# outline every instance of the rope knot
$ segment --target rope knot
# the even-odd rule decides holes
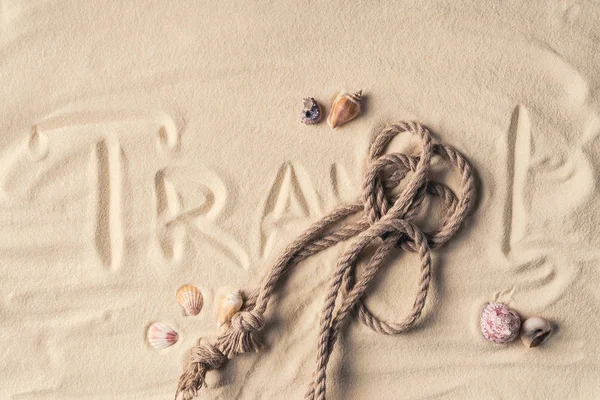
[[[469,163],[456,150],[442,144],[433,144],[428,129],[415,122],[401,122],[383,129],[373,140],[369,153],[363,184],[362,200],[339,207],[315,223],[288,246],[272,267],[259,289],[251,294],[244,304],[244,310],[236,313],[214,346],[208,344],[193,348],[188,366],[180,379],[178,393],[183,394],[183,400],[190,400],[204,384],[205,371],[218,368],[235,355],[261,349],[261,345],[255,338],[265,326],[264,312],[277,284],[288,270],[301,261],[342,241],[355,237],[336,265],[328,290],[321,320],[318,347],[317,364],[309,390],[305,398],[309,400],[325,400],[326,390],[327,366],[344,320],[352,310],[357,310],[359,319],[373,330],[388,334],[398,334],[410,328],[420,316],[425,303],[431,278],[431,264],[430,249],[444,244],[456,233],[465,218],[475,188]],[[419,286],[411,312],[401,322],[387,322],[373,315],[364,305],[361,300],[376,273],[395,246],[417,252],[421,259]],[[444,158],[460,171],[462,185],[460,198],[456,197],[451,189],[442,183],[427,179],[433,156]],[[436,196],[441,200],[445,215],[439,226],[424,233],[415,223],[429,205],[424,202],[427,195]],[[401,132],[414,133],[421,141],[419,154],[385,153],[389,142]],[[378,240],[378,247],[360,274],[359,279],[355,279],[356,263],[363,249]],[[338,223],[362,210],[362,218],[338,227]]]
[[[263,329],[265,323],[265,319],[263,315],[257,312],[251,311],[242,311],[237,313],[232,317],[231,322],[231,327],[237,330],[242,331],[248,332],[253,331],[259,331]]]
[[[242,311],[235,314],[232,319],[229,327],[219,340],[219,346],[223,353],[230,359],[236,355],[253,351],[257,351],[263,346],[258,342],[254,336],[257,332],[263,329],[266,320],[262,314],[256,311]]]

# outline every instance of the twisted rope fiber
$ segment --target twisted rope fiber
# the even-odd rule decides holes
[[[328,287],[320,324],[315,368],[305,396],[306,400],[322,400],[326,399],[327,366],[341,328],[351,311],[355,310],[359,321],[378,333],[399,334],[410,328],[420,316],[425,303],[431,278],[431,262],[430,249],[442,246],[456,233],[466,216],[474,194],[473,176],[468,162],[452,147],[432,142],[429,130],[415,122],[401,122],[385,128],[373,139],[368,156],[361,201],[340,206],[315,223],[288,246],[272,266],[260,287],[249,295],[240,311],[234,315],[228,328],[217,339],[215,344],[205,343],[192,348],[188,364],[180,378],[176,396],[188,400],[196,396],[201,388],[206,386],[205,378],[208,371],[220,368],[227,360],[239,354],[259,350],[261,346],[254,335],[263,329],[266,322],[264,315],[270,298],[284,274],[301,261],[340,242],[354,238],[338,261]],[[394,248],[417,253],[421,262],[418,288],[412,308],[400,322],[391,322],[378,318],[367,309],[362,299],[376,274]],[[446,160],[460,172],[461,180],[460,197],[456,197],[452,190],[444,184],[426,179],[434,156]],[[429,232],[424,232],[414,222],[423,209],[424,200],[429,195],[440,198],[444,214],[440,226]],[[404,132],[415,134],[420,140],[420,153],[416,157],[399,153],[384,154],[389,142],[397,135]],[[364,248],[372,244],[379,245],[357,279],[356,263]],[[397,194],[400,184],[405,181],[404,187]]]

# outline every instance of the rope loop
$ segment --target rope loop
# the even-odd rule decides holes
[[[427,128],[415,122],[403,122],[385,127],[372,141],[366,163],[361,200],[339,207],[315,223],[286,248],[269,270],[260,287],[247,297],[243,309],[234,315],[227,330],[219,336],[215,345],[202,345],[192,350],[189,366],[181,376],[178,391],[183,393],[185,400],[193,398],[204,384],[206,371],[221,367],[227,359],[239,354],[259,350],[262,346],[254,336],[265,327],[265,314],[269,300],[285,273],[301,261],[342,241],[352,240],[336,264],[326,295],[319,327],[316,366],[305,397],[308,400],[326,400],[327,366],[343,324],[352,310],[356,310],[359,320],[374,331],[386,334],[399,334],[412,327],[420,316],[424,308],[431,280],[431,249],[441,246],[452,237],[463,223],[474,195],[474,180],[470,166],[460,153],[446,145],[434,143]],[[387,322],[373,315],[364,305],[362,299],[377,273],[395,247],[418,253],[420,259],[419,282],[413,305],[407,316],[398,322]],[[445,184],[430,179],[431,161],[435,157],[448,162],[459,171],[461,180],[459,197]],[[429,233],[417,226],[417,219],[425,210],[427,196],[438,197],[442,203],[442,221]],[[420,139],[419,154],[386,153],[387,146],[394,137],[404,132],[413,134]],[[357,278],[356,264],[365,247],[375,244],[377,248]]]

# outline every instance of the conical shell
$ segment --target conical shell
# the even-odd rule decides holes
[[[499,344],[507,343],[513,341],[518,337],[521,323],[521,319],[517,313],[504,304],[498,303],[489,303],[484,309],[481,316],[480,325],[481,331],[484,337],[489,341]]]
[[[338,95],[334,101],[331,108],[327,121],[331,128],[335,128],[355,118],[360,113],[361,107],[362,90],[353,94],[351,94],[344,92]]]
[[[164,349],[174,344],[178,341],[179,335],[174,329],[167,325],[162,323],[154,323],[149,326],[147,333],[147,338],[148,344],[152,347],[156,349]]]
[[[190,285],[184,285],[178,290],[177,295],[177,301],[184,309],[186,315],[190,316],[198,315],[202,308],[203,304],[203,297],[199,289],[194,286]]]
[[[219,327],[229,322],[235,313],[237,313],[241,308],[243,304],[243,300],[241,294],[239,290],[234,290],[226,293],[220,296],[218,303],[217,312],[217,324]]]

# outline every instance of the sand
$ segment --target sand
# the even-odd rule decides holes
[[[224,286],[253,289],[273,259],[291,239],[337,204],[358,198],[369,138],[386,123],[412,118],[428,126],[437,138],[463,152],[477,171],[478,204],[458,236],[434,254],[432,287],[423,318],[411,332],[398,336],[378,335],[355,321],[349,324],[328,368],[330,399],[600,399],[599,285],[600,235],[600,117],[600,4],[594,1],[500,1],[245,2],[1,0],[0,5],[0,75],[2,80],[0,118],[0,345],[0,399],[171,399],[188,350],[200,337],[215,338],[215,294]],[[329,274],[345,245],[340,245],[299,265],[280,288],[269,310],[264,352],[238,357],[219,373],[210,373],[204,399],[300,399],[313,369],[319,315]],[[543,315],[557,326],[553,338],[539,349],[529,350],[517,342],[502,347],[486,342],[478,332],[478,313],[491,299],[507,302],[523,316]],[[417,256],[399,254],[380,275],[365,301],[378,315],[398,318],[411,307],[417,276]],[[338,90],[364,90],[367,110],[356,120],[333,132],[325,123],[308,128],[298,122],[303,97],[312,96],[327,105]],[[146,326],[155,320],[170,324],[180,333],[180,341],[162,352],[149,348],[144,339]],[[202,289],[205,305],[198,317],[185,317],[175,299],[176,289],[187,282]],[[455,186],[459,179],[450,173],[446,181]],[[399,149],[408,144],[400,138],[394,145]]]

